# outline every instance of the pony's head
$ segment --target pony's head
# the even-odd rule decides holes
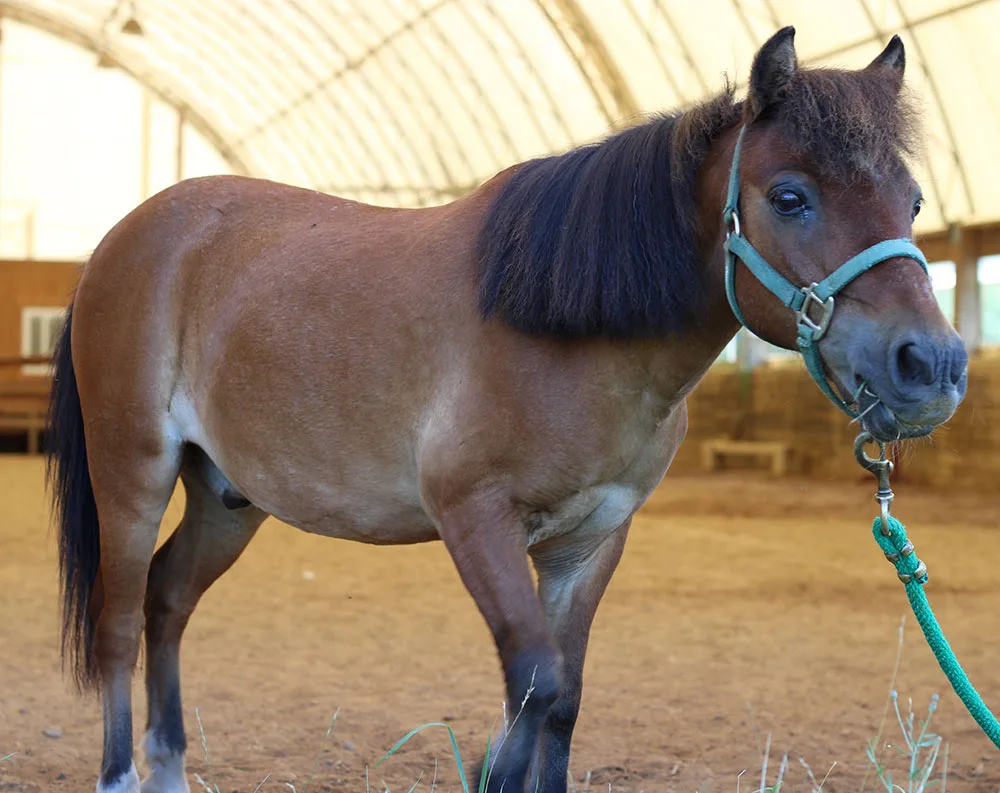
[[[896,36],[870,65],[858,71],[797,68],[792,28],[785,28],[763,45],[752,66],[735,186],[729,191],[737,216],[726,220],[776,273],[795,292],[798,316],[746,265],[753,254],[734,255],[733,299],[747,326],[764,339],[787,348],[812,345],[817,364],[846,402],[853,401],[865,427],[882,441],[925,435],[952,416],[966,389],[967,353],[961,340],[940,311],[919,253],[908,242],[923,197],[905,162],[914,149],[914,115],[902,89],[905,60],[903,44]],[[824,281],[861,253],[871,267],[847,266],[851,279],[828,300],[840,277]],[[825,284],[819,295],[807,293],[810,284]]]

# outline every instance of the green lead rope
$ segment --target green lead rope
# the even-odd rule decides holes
[[[882,517],[876,517],[873,526],[873,536],[887,558],[895,567],[900,579],[904,583],[906,593],[915,616],[932,651],[954,690],[972,716],[995,746],[1000,750],[1000,723],[986,705],[961,666],[945,637],[927,599],[923,586],[928,580],[926,566],[919,560],[914,552],[912,543],[907,539],[905,528],[896,518],[888,515],[888,535],[882,531]]]

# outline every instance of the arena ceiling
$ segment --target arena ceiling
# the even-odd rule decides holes
[[[403,0],[0,0],[0,14],[92,49],[103,62],[123,69],[171,104],[221,152],[234,171],[291,182],[376,203],[411,205],[446,201],[514,162],[588,141],[653,111],[683,107],[719,91],[725,74],[741,84],[757,46],[781,25],[794,24],[802,63],[859,67],[875,56],[894,32],[907,44],[909,82],[924,110],[927,146],[919,165],[929,210],[921,215],[922,231],[1000,220],[1000,93],[999,0]]]

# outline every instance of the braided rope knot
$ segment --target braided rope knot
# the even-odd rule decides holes
[[[928,573],[926,565],[918,559],[914,551],[914,547],[907,537],[904,525],[894,517],[889,514],[888,519],[888,533],[883,532],[881,516],[875,519],[873,525],[873,536],[888,560],[896,569],[899,578],[905,585],[914,582],[922,585],[928,581]]]

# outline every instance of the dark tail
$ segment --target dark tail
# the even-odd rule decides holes
[[[81,406],[71,353],[72,305],[54,353],[55,370],[50,399],[48,431],[48,483],[58,521],[62,604],[62,650],[64,662],[69,661],[78,685],[84,689],[95,685],[98,677],[93,652],[96,622],[89,606],[100,566],[100,545],[98,515],[89,472]]]

